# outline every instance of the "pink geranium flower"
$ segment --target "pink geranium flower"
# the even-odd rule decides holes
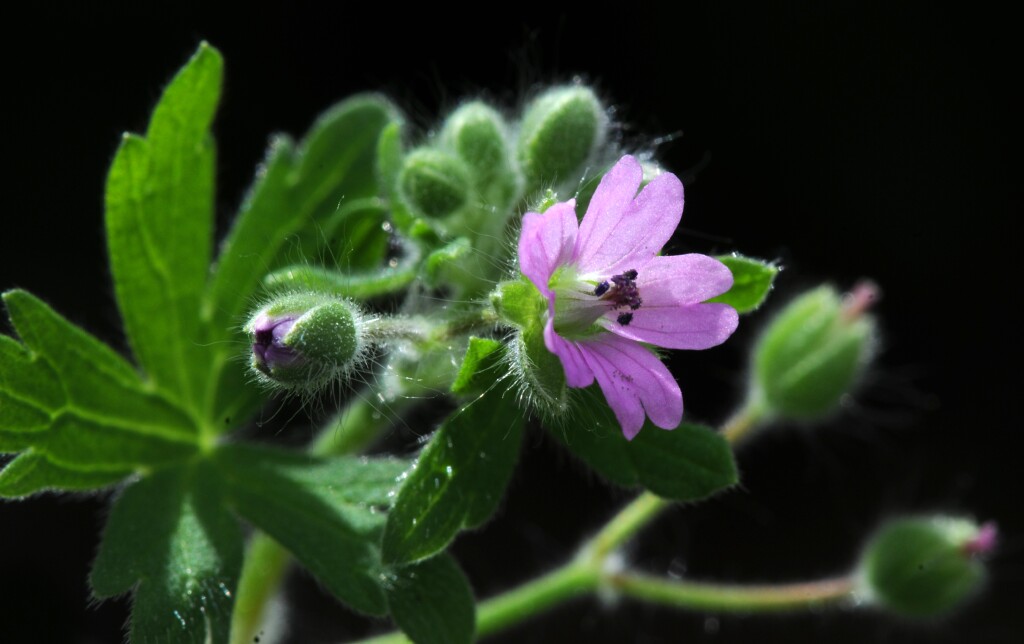
[[[697,254],[659,257],[658,253],[673,234],[682,216],[684,188],[676,176],[666,173],[655,178],[637,195],[644,173],[632,156],[625,156],[602,178],[581,223],[577,223],[574,199],[551,206],[544,214],[528,213],[524,216],[518,250],[520,269],[548,301],[544,338],[547,349],[559,357],[569,387],[587,387],[596,379],[625,434],[630,441],[642,428],[646,414],[656,426],[671,430],[680,424],[683,410],[682,395],[676,380],[647,344],[674,349],[704,349],[723,343],[737,327],[738,313],[728,305],[702,303],[730,289],[733,279],[729,269],[713,258]]]

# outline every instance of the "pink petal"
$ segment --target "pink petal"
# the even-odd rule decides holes
[[[738,315],[735,309],[725,304],[686,304],[677,306],[649,307],[644,296],[644,306],[633,312],[632,318],[626,326],[616,321],[620,311],[609,311],[603,319],[603,326],[618,336],[671,349],[705,349],[721,344],[734,332],[738,324]]]
[[[683,186],[676,176],[666,172],[654,179],[633,199],[626,200],[625,196],[638,188],[642,178],[642,170],[634,158],[626,156],[603,178],[581,225],[575,258],[582,274],[595,273],[610,275],[631,269],[639,270],[658,253],[673,234],[681,218],[683,207]]]
[[[594,339],[578,343],[585,361],[593,372],[627,439],[632,440],[643,426],[645,412],[656,426],[666,429],[674,429],[681,421],[683,409],[681,392],[675,380],[658,357],[642,346],[614,335],[604,334]]]
[[[544,334],[546,348],[559,357],[565,373],[566,383],[569,387],[581,388],[589,386],[594,380],[594,375],[592,371],[587,365],[578,345],[561,337],[554,331],[553,320],[549,319],[545,327]]]
[[[725,265],[714,258],[698,254],[653,257],[639,273],[636,282],[644,307],[657,306],[672,306],[702,302],[728,291],[733,285],[733,275]]]
[[[544,214],[532,213],[524,214],[518,248],[520,269],[543,294],[550,296],[549,281],[556,268],[569,262],[576,242],[578,224],[575,213],[575,199],[553,205]]]

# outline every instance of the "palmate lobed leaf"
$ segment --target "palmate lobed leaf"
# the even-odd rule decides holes
[[[663,498],[681,501],[697,501],[739,482],[731,447],[723,437],[712,429],[701,425],[683,423],[673,430],[667,431],[654,426],[648,421],[638,435],[631,441],[626,440],[606,403],[594,400],[586,413],[575,414],[564,426],[550,429],[557,440],[609,481],[625,488],[643,487]],[[592,389],[588,389],[583,397],[598,396]]]

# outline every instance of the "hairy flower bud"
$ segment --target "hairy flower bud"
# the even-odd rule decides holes
[[[350,302],[325,294],[312,292],[278,297],[258,310],[244,327],[252,342],[251,368],[263,382],[292,389],[316,389],[349,370],[358,361],[363,344],[359,311]]]
[[[512,159],[512,154],[508,140],[508,128],[500,113],[479,100],[465,104],[452,113],[446,121],[440,137],[441,144],[454,151],[467,165],[477,192],[484,203],[497,209],[498,214],[505,215],[507,210],[518,199],[521,181]]]
[[[753,355],[752,400],[772,416],[797,419],[813,419],[826,415],[838,405],[842,396],[853,388],[869,360],[874,347],[875,321],[863,313],[877,297],[877,288],[865,282],[844,299],[832,286],[824,286],[804,294],[789,304],[770,324],[758,341]]]
[[[593,91],[587,87],[573,85],[552,88],[534,99],[526,108],[521,125],[518,144],[518,153],[528,189],[535,190],[542,187],[577,182],[597,148],[606,140],[607,118],[603,107]]]
[[[470,175],[465,163],[453,154],[435,148],[420,148],[412,152],[405,158],[398,180],[399,196],[412,213],[417,216],[433,219],[445,218],[455,214],[462,210],[470,200]]]
[[[995,524],[989,523],[980,526],[969,520],[944,516],[903,518],[887,524],[871,539],[860,560],[862,591],[867,599],[890,611],[910,617],[927,617],[938,616],[955,608],[980,588],[985,577],[985,568],[980,558],[994,550],[996,539]]]

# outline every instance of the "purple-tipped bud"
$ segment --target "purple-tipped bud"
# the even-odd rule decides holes
[[[252,354],[251,367],[265,383],[295,389],[314,389],[345,373],[358,361],[363,346],[361,316],[352,303],[327,294],[311,292],[281,296],[262,307],[254,314],[245,328],[251,339]]]
[[[293,348],[285,346],[283,340],[293,326],[298,316],[292,315],[287,315],[275,317],[262,312],[252,323],[253,342],[252,346],[253,358],[253,366],[260,371],[269,375],[275,367],[289,367],[294,365],[300,358]]]

